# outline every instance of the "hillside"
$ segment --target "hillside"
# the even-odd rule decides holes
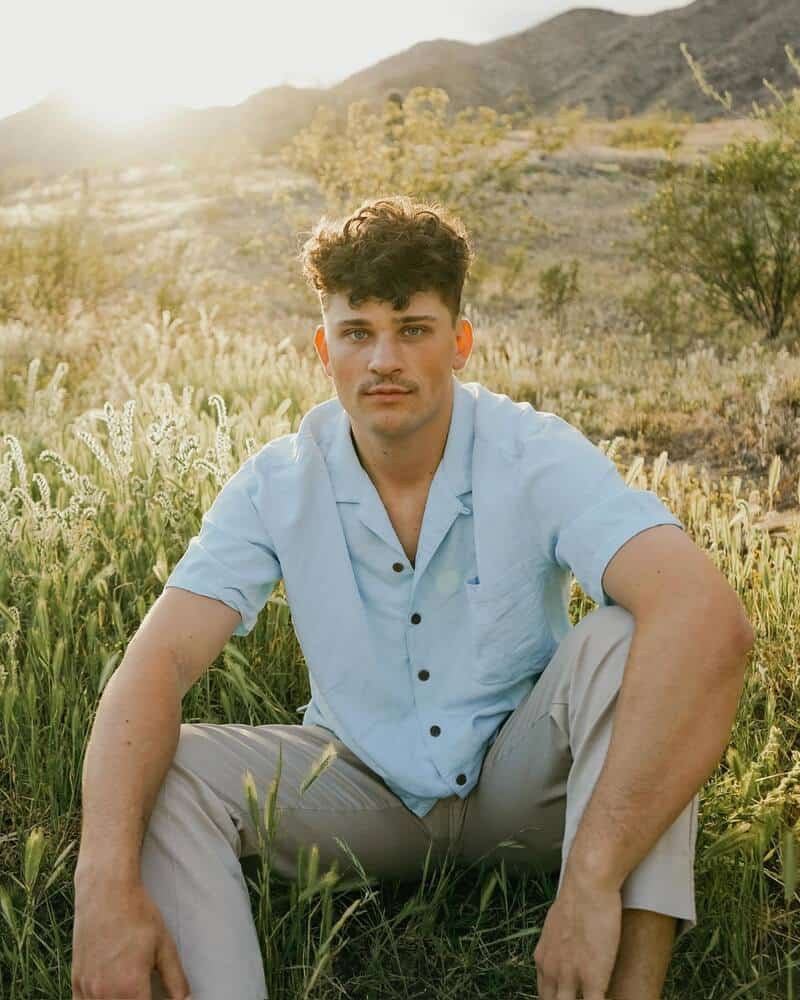
[[[735,108],[745,112],[754,99],[767,104],[771,98],[761,79],[765,76],[783,90],[799,85],[783,50],[787,43],[800,49],[800,3],[796,0],[697,0],[689,6],[646,16],[623,15],[596,9],[574,9],[524,31],[479,45],[447,40],[425,41],[383,60],[324,90],[284,86],[264,89],[237,106],[194,110],[174,108],[161,120],[130,131],[116,131],[83,121],[56,95],[0,122],[0,167],[34,172],[61,172],[83,166],[170,158],[196,154],[230,154],[242,149],[273,151],[308,121],[321,103],[342,109],[354,99],[381,100],[391,89],[405,93],[416,85],[443,87],[450,94],[453,109],[478,104],[508,110],[532,103],[541,113],[583,103],[592,117],[611,118],[648,111],[662,104],[705,121],[722,113],[720,107],[701,93],[679,49],[684,40],[718,90],[732,92]]]

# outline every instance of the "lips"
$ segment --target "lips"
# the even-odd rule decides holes
[[[410,390],[392,389],[387,388],[383,389],[379,388],[367,392],[368,395],[402,395],[409,394]]]

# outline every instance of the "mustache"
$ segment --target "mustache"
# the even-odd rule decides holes
[[[390,382],[382,381],[373,384],[363,389],[363,392],[368,393],[376,389],[385,389],[394,388],[409,391],[413,391],[414,387],[405,383],[392,381]]]

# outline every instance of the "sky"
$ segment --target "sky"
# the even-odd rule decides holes
[[[477,43],[520,31],[573,7],[598,7],[628,14],[644,14],[687,5],[688,0],[611,0],[607,3],[560,0],[467,0],[403,0],[398,4],[368,0],[300,0],[279,5],[266,0],[7,0],[0,0],[0,118],[24,109],[55,90],[67,91],[86,111],[108,121],[140,120],[162,105],[179,104],[196,107],[236,104],[261,89],[283,83],[299,86],[326,86],[420,41],[445,38]]]

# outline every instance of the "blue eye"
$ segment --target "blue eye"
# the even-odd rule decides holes
[[[363,338],[354,336],[355,334],[362,333],[368,336],[368,331],[363,328],[356,328],[347,332],[346,336],[351,338],[354,342],[363,342],[366,337]],[[404,328],[403,332],[406,333],[410,330],[415,330],[422,334],[426,333],[426,328],[421,326],[411,326]],[[420,339],[417,337],[412,337],[409,339]]]

